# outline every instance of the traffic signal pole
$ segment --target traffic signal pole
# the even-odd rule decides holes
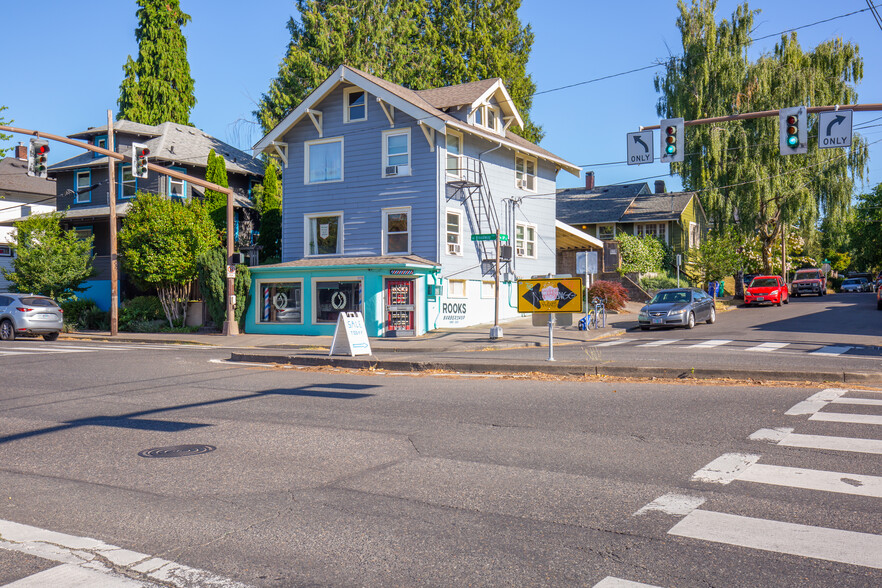
[[[685,126],[691,126],[721,122],[725,122],[779,116],[781,110],[768,110],[741,114],[683,121]],[[815,113],[840,110],[865,111],[882,111],[882,103],[874,103],[872,104],[864,104],[842,105],[809,107],[805,108],[807,113]],[[640,131],[660,129],[660,124],[648,126],[641,126]]]
[[[226,242],[227,254],[227,265],[232,265],[233,247],[233,190],[196,177],[150,163],[146,167],[157,173],[186,181],[198,186],[224,193],[227,198],[227,238]],[[26,135],[56,141],[74,146],[107,156],[118,161],[125,161],[127,157],[116,152],[63,136],[51,134],[29,129],[0,125],[0,131]],[[223,335],[238,335],[238,325],[235,321],[233,299],[234,277],[227,277],[226,318],[223,327]],[[110,178],[111,187],[114,179]],[[108,147],[114,147],[111,142]]]

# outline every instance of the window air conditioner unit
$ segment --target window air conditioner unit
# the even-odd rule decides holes
[[[448,253],[451,254],[460,254],[461,252],[461,248],[460,244],[452,243],[448,243]]]
[[[516,248],[516,254],[517,256],[522,257],[526,256],[526,249],[521,247],[517,247],[519,248]]]
[[[393,166],[386,166],[385,169],[385,175],[388,176],[395,176],[399,175],[399,166],[395,165],[391,165]]]

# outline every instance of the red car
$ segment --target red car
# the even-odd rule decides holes
[[[779,306],[789,303],[789,294],[788,287],[781,276],[763,276],[761,275],[754,278],[746,289],[744,300],[746,305],[749,306],[754,304],[769,303]]]

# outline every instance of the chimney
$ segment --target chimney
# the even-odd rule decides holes
[[[658,194],[662,194],[666,192],[665,180],[655,180],[655,193]]]
[[[28,157],[28,149],[23,143],[19,142],[19,144],[15,148],[15,158],[23,161],[27,161]]]
[[[586,190],[594,190],[595,184],[594,171],[585,171],[585,186]]]

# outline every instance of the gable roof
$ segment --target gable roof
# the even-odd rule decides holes
[[[694,192],[676,192],[654,193],[649,190],[647,183],[599,186],[590,191],[583,188],[564,189],[557,192],[557,219],[575,225],[582,224],[666,221],[679,219],[685,209],[696,195]]]
[[[471,104],[480,99],[487,90],[494,86],[496,82],[501,81],[500,78],[491,78],[486,80],[481,80],[445,87],[416,91],[416,94],[431,104],[437,109],[441,109]]]
[[[626,222],[659,221],[674,220],[679,219],[686,207],[695,196],[695,192],[669,192],[667,193],[641,194],[632,202],[622,219]]]
[[[56,184],[54,179],[44,179],[27,175],[27,162],[13,157],[8,157],[0,160],[0,199],[19,202],[37,202],[49,197],[55,198],[56,191]]]
[[[216,154],[224,156],[228,173],[263,176],[263,165],[259,160],[244,152],[194,127],[168,122],[153,126],[122,120],[114,122],[114,131],[140,137],[150,150],[150,160],[172,165],[177,164],[205,168],[210,150],[214,149]],[[109,159],[105,156],[94,157],[92,152],[86,152],[69,159],[50,166],[49,171],[54,172],[72,169],[107,165]],[[96,127],[69,136],[73,138],[82,138],[86,139],[107,134],[107,125]],[[131,151],[124,146],[122,153],[127,154]]]
[[[500,105],[509,104],[513,114],[522,125],[521,119],[500,79],[486,80],[437,89],[417,92],[348,66],[342,65],[335,71],[253,147],[255,152],[267,151],[307,115],[307,111],[323,100],[339,83],[349,83],[359,87],[415,119],[420,123],[446,136],[448,127],[495,142],[500,143],[516,151],[544,159],[577,176],[582,169],[506,129],[504,136],[462,121],[444,112],[429,99],[437,101],[442,104],[474,97],[476,101],[483,101],[489,93],[501,91],[503,96]]]

